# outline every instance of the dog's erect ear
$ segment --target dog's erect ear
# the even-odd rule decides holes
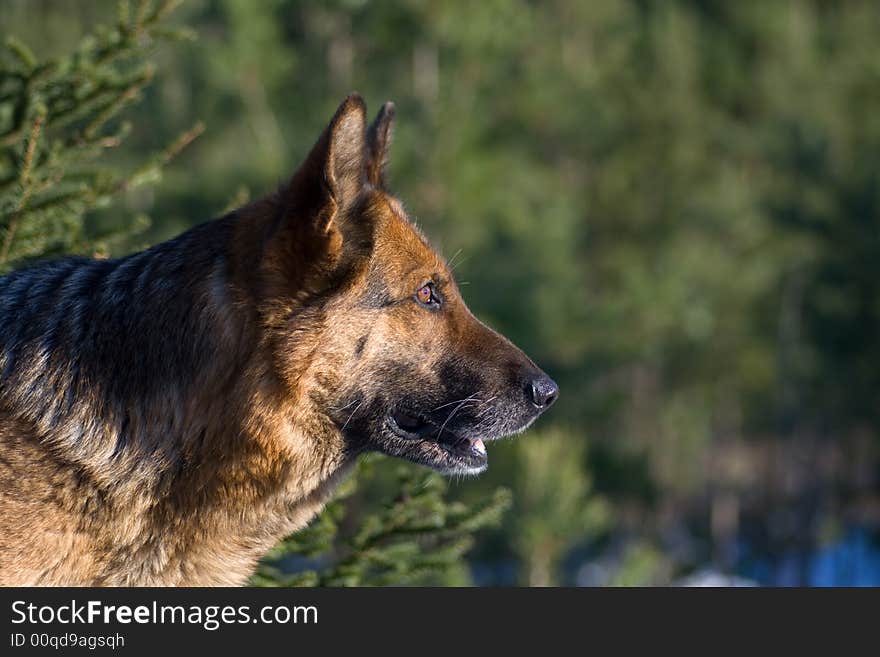
[[[389,101],[384,104],[368,130],[367,139],[367,161],[366,165],[368,182],[376,187],[385,187],[385,171],[387,166],[389,149],[392,141],[393,123],[395,111],[395,105]]]
[[[304,163],[293,177],[288,192],[295,211],[308,214],[314,222],[315,228],[324,232],[329,231],[336,217],[350,208],[357,198],[365,183],[366,165],[366,106],[359,94],[353,93],[340,105],[330,123],[312,149]]]

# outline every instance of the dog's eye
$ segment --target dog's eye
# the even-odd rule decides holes
[[[439,300],[435,294],[432,282],[420,287],[416,293],[417,300],[422,304],[428,306],[439,305]]]

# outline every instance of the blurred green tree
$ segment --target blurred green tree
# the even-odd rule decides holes
[[[517,550],[523,561],[523,584],[530,586],[552,586],[561,583],[559,568],[561,561],[576,542],[586,543],[605,532],[609,522],[609,509],[605,500],[592,494],[591,483],[583,467],[585,443],[572,443],[573,432],[552,429],[538,433],[532,440],[520,442],[517,447],[521,454],[515,513],[511,514]]]

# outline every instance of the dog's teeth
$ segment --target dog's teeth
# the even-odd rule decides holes
[[[481,439],[477,439],[472,442],[472,447],[478,454],[482,455],[486,455],[486,449],[485,445]]]

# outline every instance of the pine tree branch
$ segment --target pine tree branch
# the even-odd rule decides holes
[[[22,77],[29,76],[32,71],[37,67],[37,60],[30,49],[22,42],[13,36],[8,36],[5,43],[7,49],[25,70],[24,74],[19,73]]]
[[[53,196],[36,203],[33,203],[22,212],[22,216],[35,215],[66,206],[73,201],[86,201],[102,196],[89,189],[85,184],[78,189]]]
[[[148,75],[150,76],[139,79],[126,88],[114,99],[106,105],[82,131],[80,138],[87,141],[93,139],[97,132],[111,119],[137,98],[140,92],[152,78],[152,74]]]
[[[32,126],[31,132],[25,147],[20,172],[19,180],[22,190],[17,204],[9,219],[0,252],[0,264],[6,264],[14,238],[17,231],[22,211],[27,204],[33,190],[30,180],[34,155],[45,118],[44,108],[37,108],[37,113]]]
[[[123,191],[135,188],[155,178],[166,164],[175,157],[205,131],[205,125],[200,120],[191,128],[183,133],[171,144],[162,151],[149,162],[125,179],[118,182],[113,188],[113,192]]]
[[[28,47],[12,37],[4,44],[22,70],[3,70],[2,76],[19,79],[19,90],[3,95],[4,101],[19,98],[11,125],[0,137],[0,147],[12,146],[20,139],[25,129],[23,119],[27,111],[27,102],[39,84],[46,97],[46,104],[49,108],[45,127],[55,127],[66,124],[88,114],[116,91],[129,101],[132,97],[129,87],[133,85],[145,86],[153,76],[152,69],[146,68],[128,80],[111,84],[93,79],[95,70],[111,74],[111,65],[119,58],[133,59],[143,54],[154,41],[191,38],[193,33],[184,29],[166,28],[160,23],[180,4],[179,0],[168,0],[158,3],[141,0],[138,4],[134,21],[129,21],[128,2],[120,3],[118,25],[104,36],[96,48],[91,39],[85,39],[74,56],[39,65]],[[89,84],[95,84],[95,88],[79,98],[77,92],[88,88]],[[65,76],[55,81],[45,78],[55,72]],[[67,106],[57,107],[57,101],[69,101]]]

